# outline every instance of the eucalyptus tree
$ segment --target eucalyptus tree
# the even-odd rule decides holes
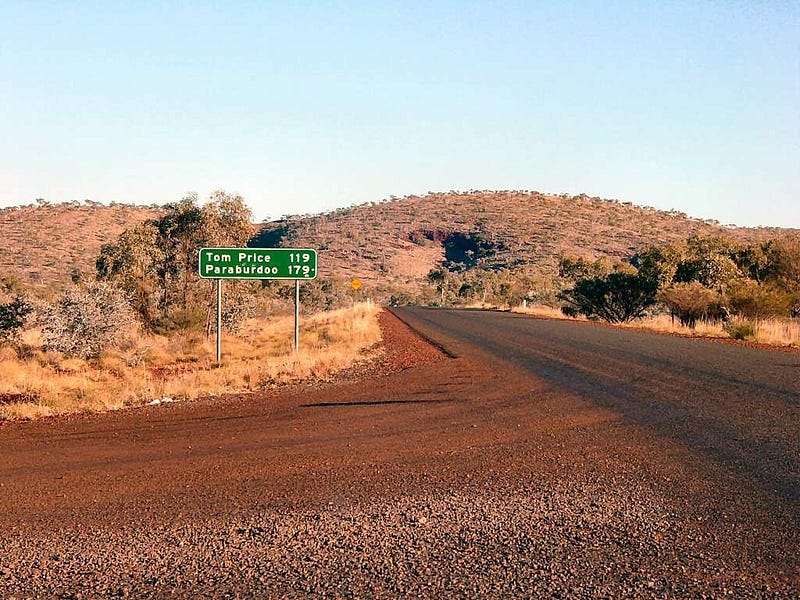
[[[196,194],[190,194],[179,202],[166,205],[164,213],[158,218],[146,221],[123,232],[115,243],[104,245],[96,262],[98,279],[110,281],[121,287],[129,296],[132,304],[148,328],[166,331],[198,324],[203,320],[208,322],[210,282],[201,279],[197,272],[198,251],[203,247],[244,247],[252,237],[254,230],[251,220],[251,213],[240,196],[218,191],[212,194],[208,202],[200,207]]]

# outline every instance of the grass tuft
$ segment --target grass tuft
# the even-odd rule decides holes
[[[779,346],[800,346],[800,320],[772,318],[760,320],[756,322],[735,318],[726,324],[698,321],[694,329],[681,325],[678,320],[663,314],[620,325],[626,327],[691,336],[729,338],[754,341],[760,343]],[[530,305],[526,308],[518,307],[512,311],[531,315],[552,318],[567,318],[559,310],[548,306]]]

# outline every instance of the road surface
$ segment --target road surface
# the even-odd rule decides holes
[[[383,365],[354,371],[335,383],[299,386],[262,394],[0,426],[0,597],[197,597],[610,597],[723,597],[790,598],[799,597],[800,465],[800,355],[500,312],[402,308],[395,314],[444,351],[435,350],[389,314],[383,317],[388,353]]]

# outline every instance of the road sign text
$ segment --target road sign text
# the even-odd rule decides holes
[[[317,250],[286,248],[204,248],[200,250],[199,263],[199,273],[202,278],[258,279],[314,279],[317,274]]]

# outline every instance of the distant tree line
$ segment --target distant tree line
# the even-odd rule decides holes
[[[404,297],[400,303],[423,303],[441,305],[478,305],[515,306],[525,301],[551,303],[556,300],[557,290],[549,279],[536,272],[519,269],[490,269],[480,268],[452,270],[443,266],[429,272],[426,279],[430,286],[428,293],[424,292],[414,297]]]
[[[683,325],[694,328],[700,320],[726,322],[733,317],[755,321],[771,317],[800,318],[800,234],[790,234],[755,244],[743,244],[725,237],[694,236],[684,240],[643,247],[628,260],[614,260],[608,257],[589,259],[573,256],[561,256],[558,265],[558,275],[555,280],[526,270],[524,266],[508,269],[472,268],[455,268],[447,261],[427,275],[428,291],[415,296],[400,294],[391,300],[396,303],[424,303],[440,305],[462,305],[483,304],[515,306],[527,301],[559,306],[565,314],[616,323],[624,323],[658,312],[666,311]]]
[[[770,317],[800,317],[800,236],[793,234],[757,244],[741,244],[724,237],[692,237],[687,240],[642,248],[627,262],[612,263],[606,259],[589,260],[572,257],[561,257],[558,274],[573,285],[560,293],[560,299],[565,302],[564,312],[614,322],[625,322],[642,316],[655,305],[664,305],[682,324],[693,328],[700,319],[723,321],[734,315],[754,320]]]

